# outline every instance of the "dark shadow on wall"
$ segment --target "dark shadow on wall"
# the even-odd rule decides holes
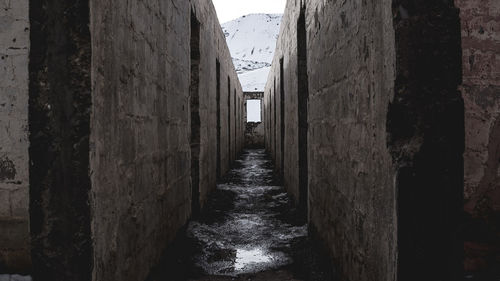
[[[272,133],[274,137],[273,138],[274,148],[273,155],[274,159],[272,160],[276,161],[277,159],[277,102],[276,83],[276,78],[274,78],[273,91],[273,122]]]
[[[231,129],[231,80],[229,76],[228,77],[227,81],[228,81],[227,101],[227,119],[228,139],[228,160],[227,158],[228,163],[231,163],[232,159],[231,158],[231,146],[232,142],[231,135],[232,130]]]
[[[232,156],[232,159],[236,159],[236,153],[238,144],[238,140],[237,136],[238,132],[238,125],[237,106],[237,96],[236,89],[233,89],[233,106],[234,104],[233,111],[233,119],[234,125],[233,129],[234,137],[234,148]]]
[[[297,77],[298,85],[298,130],[299,182],[299,196],[300,206],[306,216],[307,215],[308,195],[308,140],[308,110],[309,90],[307,68],[307,33],[305,19],[305,6],[302,6],[297,24],[297,39],[298,79]]]
[[[220,69],[220,63],[218,59],[216,59],[216,105],[217,111],[216,109],[217,119],[217,160],[216,158],[217,164],[216,170],[217,172],[217,179],[220,179],[222,175],[221,168],[221,109],[220,98],[221,90]]]
[[[284,57],[280,58],[280,134],[281,156],[281,166],[280,164],[281,173],[280,175],[283,180],[284,178],[284,173],[285,167],[284,169],[285,147],[285,97],[284,84],[285,86],[284,79],[284,63],[283,58]]]
[[[90,227],[89,193],[91,186],[89,174],[89,144],[91,101],[91,38],[89,28],[89,6],[86,0],[34,0],[29,2],[31,32],[30,37],[31,45],[29,62],[29,128],[31,145],[29,149],[30,165],[30,227],[34,280],[63,280],[86,281],[91,280],[92,262],[92,249]]]
[[[199,163],[200,151],[200,134],[201,124],[199,108],[200,101],[199,96],[199,83],[200,61],[201,56],[200,53],[200,24],[192,10],[191,13],[191,35],[190,44],[191,70],[190,93],[190,108],[191,116],[190,120],[191,134],[190,144],[191,150],[191,175],[192,197],[192,214],[196,217],[200,211],[200,190],[199,181],[200,167]]]
[[[396,79],[394,99],[390,105],[387,117],[388,146],[397,172],[396,187],[397,194],[398,238],[398,280],[446,280],[451,281],[462,280],[463,243],[459,232],[463,202],[464,109],[461,94],[457,89],[461,81],[461,46],[459,14],[452,1],[421,1],[393,0],[394,23],[396,39]]]

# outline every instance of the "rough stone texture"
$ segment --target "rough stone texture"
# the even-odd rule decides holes
[[[189,1],[137,1],[127,2],[108,0],[104,1],[91,1],[92,69],[91,172],[92,186],[91,194],[93,250],[93,267],[92,280],[143,280],[154,262],[158,260],[166,244],[173,239],[178,229],[183,226],[191,213],[189,115],[190,54],[189,50],[190,18]]]
[[[29,37],[28,1],[24,0],[17,1],[1,1],[0,6],[0,273],[9,271],[20,272],[28,271],[31,266],[29,247],[29,218],[28,207],[29,203],[28,146],[28,71]]]
[[[191,128],[190,95],[190,33],[191,11],[200,24],[199,98],[200,137],[199,142],[199,192],[202,206],[208,192],[215,187],[217,150],[216,58],[220,63],[221,170],[225,173],[241,146],[243,138],[242,125],[235,122],[241,113],[242,93],[224,37],[211,2],[177,0],[159,1],[133,1],[126,4],[117,0],[91,0],[93,98],[91,149],[92,200],[93,280],[143,280],[152,266],[158,262],[163,251],[186,222],[191,214],[192,199],[190,134]]]
[[[302,4],[305,16],[307,56],[308,96],[308,214],[311,231],[323,242],[338,265],[344,280],[457,280],[460,273],[460,245],[456,236],[463,192],[462,154],[463,150],[463,104],[457,89],[460,82],[460,52],[458,12],[449,1],[434,3],[422,1],[311,1],[288,1],[272,66],[265,91],[264,104],[266,131],[266,146],[271,152],[276,163],[283,163],[285,185],[300,203],[299,172],[299,89],[302,60],[297,58],[301,35],[297,30]]]
[[[262,122],[247,122],[245,126],[246,127],[245,132],[245,147],[250,148],[260,148],[264,147],[264,126]]]
[[[172,240],[176,230],[182,226],[190,215],[191,207],[189,129],[189,39],[189,2],[176,1],[152,2],[154,1],[132,2],[125,6],[118,1],[91,1],[93,47],[92,51],[93,70],[92,156],[91,165],[93,186],[91,203],[93,211],[92,226],[94,254],[93,280],[139,280],[146,275],[151,264],[158,259],[167,241]],[[174,33],[169,28],[180,31]]]
[[[465,126],[466,130],[464,159],[465,163],[465,188],[464,192],[466,220],[465,247],[465,270],[474,272],[488,270],[500,264],[500,160],[500,28],[500,2],[493,0],[477,0],[471,1],[455,0],[456,5],[460,10],[462,33],[463,67],[463,83],[461,88],[465,105]]]
[[[265,139],[264,122],[245,122],[245,134],[244,139],[245,147],[250,148],[261,148],[265,147]],[[251,100],[261,100],[261,120],[263,120],[263,102],[264,92],[244,92],[244,98],[245,102],[244,106],[243,115],[246,121],[247,112],[246,111],[246,101]]]
[[[143,280],[192,213],[193,199],[202,206],[209,192],[215,187],[217,171],[226,172],[242,147],[244,138],[243,95],[226,42],[211,2],[182,0],[123,2],[115,0],[88,0],[57,1],[4,1],[0,12],[2,23],[1,34],[0,129],[0,271],[24,272],[30,268],[29,241],[31,233],[34,276],[39,280]],[[199,169],[199,197],[192,198],[194,183],[191,172],[192,141],[191,124],[199,127],[199,163],[192,166]],[[191,17],[200,22],[199,62],[190,62]],[[198,112],[191,112],[190,99],[194,96],[196,85],[199,96]],[[220,119],[220,144],[217,139],[217,119]],[[190,65],[194,65],[199,74],[191,76]],[[218,84],[220,88],[219,106],[216,97]],[[191,118],[199,113],[199,124]],[[28,123],[30,145],[28,162]],[[217,170],[217,158],[223,159]],[[217,147],[224,148],[217,157]],[[30,183],[28,200],[28,177]]]
[[[345,280],[394,280],[396,273],[396,221],[394,175],[392,163],[386,142],[386,117],[388,105],[393,94],[394,66],[394,33],[392,25],[391,1],[336,1],[329,3],[321,1],[307,1],[306,14],[309,87],[308,124],[309,188],[309,215],[310,225],[327,245],[334,259],[338,263]]]
[[[216,170],[217,164],[216,158],[217,152],[217,103],[216,92],[217,88],[216,65],[216,58],[220,64],[220,107],[221,133],[220,144],[222,149],[220,151],[221,171],[224,175],[229,169],[231,164],[236,158],[243,146],[243,127],[244,121],[241,117],[244,102],[242,89],[233,66],[229,50],[216,15],[215,9],[210,1],[198,0],[192,2],[192,8],[196,17],[201,24],[200,52],[201,56],[200,67],[200,118],[201,122],[200,177],[200,200],[203,205],[209,192],[215,188],[217,174]],[[231,137],[228,139],[229,127],[231,125]],[[232,124],[228,124],[228,114]],[[228,98],[228,89],[230,89],[229,102]],[[231,84],[228,86],[228,77]]]

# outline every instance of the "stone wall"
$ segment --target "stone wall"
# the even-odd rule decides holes
[[[222,174],[228,171],[231,164],[236,158],[243,146],[243,106],[244,101],[242,89],[232,63],[231,56],[211,1],[198,0],[192,2],[192,8],[195,16],[201,24],[201,35],[200,48],[201,52],[200,75],[200,109],[201,131],[200,170],[200,200],[202,205],[210,191],[215,187],[217,172],[216,173],[217,163],[216,159],[217,151],[217,78],[217,60],[220,65],[220,95],[219,99],[220,105],[220,137],[219,144],[222,149],[220,149],[221,169]]]
[[[247,122],[245,126],[245,147],[248,148],[263,148],[264,146],[264,126],[262,122]]]
[[[3,1],[0,6],[0,157],[0,272],[6,272],[10,271],[25,272],[30,268],[29,239],[29,219],[28,206],[29,202],[28,147],[28,74],[29,34],[28,1]]]
[[[488,271],[500,263],[498,254],[500,250],[500,225],[498,221],[500,214],[500,69],[500,2],[492,0],[486,1],[469,1],[455,0],[456,5],[460,10],[462,32],[463,68],[463,83],[461,88],[465,105],[465,126],[466,130],[465,141],[465,190],[464,194],[466,219],[465,247],[466,255],[465,266],[467,271],[475,272]]]
[[[152,263],[158,260],[163,249],[185,223],[191,214],[190,163],[190,105],[189,101],[190,67],[189,45],[190,41],[190,3],[186,1],[134,1],[125,5],[122,1],[109,0],[105,1],[91,1],[92,65],[92,99],[91,167],[92,183],[91,197],[93,248],[93,280],[141,280],[146,276]]]
[[[237,131],[238,105],[242,103],[242,93],[212,2],[174,0],[161,2],[153,1],[130,2],[127,6],[116,0],[91,1],[93,49],[93,106],[91,148],[92,200],[92,226],[94,253],[93,280],[143,280],[152,266],[158,261],[163,251],[185,224],[192,212],[193,191],[198,192],[201,206],[209,191],[215,187],[217,143],[217,110],[216,101],[217,83],[220,87],[220,136],[222,174],[228,169],[231,161],[235,159],[242,142],[242,131]],[[220,83],[216,82],[217,60],[220,64]],[[198,188],[190,176],[196,168]],[[199,165],[190,161],[195,152],[199,160]],[[199,134],[198,141],[190,141],[192,133]],[[196,49],[190,50],[190,44],[197,44]]]
[[[276,53],[266,89],[266,94],[270,94],[271,119],[275,117],[274,108],[280,113],[281,99],[285,99],[284,185],[300,203],[300,196],[308,196],[308,214],[310,227],[314,235],[324,242],[340,270],[344,280],[394,280],[396,273],[396,222],[394,176],[391,157],[386,144],[386,116],[388,105],[393,94],[394,66],[394,32],[392,26],[390,1],[375,2],[371,1],[332,2],[316,1],[289,1],[283,20]],[[308,194],[300,191],[299,176],[300,104],[308,100],[307,117],[308,138],[306,143],[308,150]],[[271,141],[271,150],[275,144],[274,160],[280,162],[281,149],[279,135]],[[277,114],[267,132],[280,131],[280,114]],[[299,46],[304,43],[307,48],[306,64],[299,59]],[[304,71],[305,67],[308,83],[305,88],[298,76]],[[300,19],[307,33],[307,37],[300,36]]]
[[[242,117],[244,98],[226,42],[211,2],[181,0],[124,2],[113,0],[99,1],[93,0],[43,1],[7,1],[1,6],[2,30],[1,28],[0,136],[0,271],[23,273],[30,270],[30,249],[33,260],[33,276],[40,280],[144,280],[151,268],[197,208],[201,208],[209,192],[215,188],[217,172],[224,175],[243,146],[244,121]]]
[[[288,1],[271,70],[265,90],[264,107],[266,130],[266,146],[284,177],[284,184],[300,204],[306,198],[311,233],[326,245],[344,280],[457,280],[460,273],[460,246],[457,236],[463,185],[462,161],[463,145],[463,104],[457,89],[460,82],[460,53],[458,13],[451,3],[411,3],[407,1]],[[303,144],[306,148],[306,175],[300,167]],[[307,190],[301,187],[301,177],[307,178]],[[300,138],[305,130],[308,139]]]

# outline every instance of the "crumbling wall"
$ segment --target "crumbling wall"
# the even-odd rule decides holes
[[[29,241],[29,184],[28,167],[29,163],[28,150],[28,76],[29,36],[29,10],[28,1],[5,1],[0,4],[0,120],[0,272],[26,272],[31,268]]]
[[[457,236],[462,192],[463,114],[461,97],[457,90],[460,80],[460,50],[458,12],[450,1],[431,3],[420,1],[288,1],[271,70],[265,90],[266,146],[279,166],[280,156],[284,154],[284,170],[285,186],[296,197],[301,197],[299,170],[296,159],[300,157],[301,103],[307,101],[307,141],[308,215],[311,234],[322,242],[329,251],[343,280],[457,280],[460,273],[460,244]],[[301,12],[305,17],[307,60],[300,59],[302,39],[300,28]],[[285,125],[284,146],[280,147],[281,127]],[[280,122],[280,105],[285,107],[284,123]],[[308,82],[307,87],[300,87],[300,81],[305,78]],[[307,100],[299,94],[307,89]]]
[[[485,272],[489,271],[500,263],[498,254],[500,250],[500,224],[498,223],[500,215],[500,67],[500,37],[499,33],[500,25],[500,2],[493,0],[482,1],[478,0],[471,1],[455,0],[456,4],[460,9],[463,61],[463,83],[461,89],[463,95],[465,107],[465,149],[464,160],[465,184],[464,189],[465,209],[465,270],[471,272]]]

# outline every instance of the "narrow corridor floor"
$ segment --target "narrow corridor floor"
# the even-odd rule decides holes
[[[272,162],[263,149],[244,150],[241,157],[218,185],[216,191],[210,196],[202,213],[199,218],[190,222],[185,232],[168,252],[169,253],[148,280],[154,281],[175,280],[326,280],[332,280],[332,270],[328,269],[326,260],[321,258],[308,237],[307,226],[284,189],[274,177]]]

